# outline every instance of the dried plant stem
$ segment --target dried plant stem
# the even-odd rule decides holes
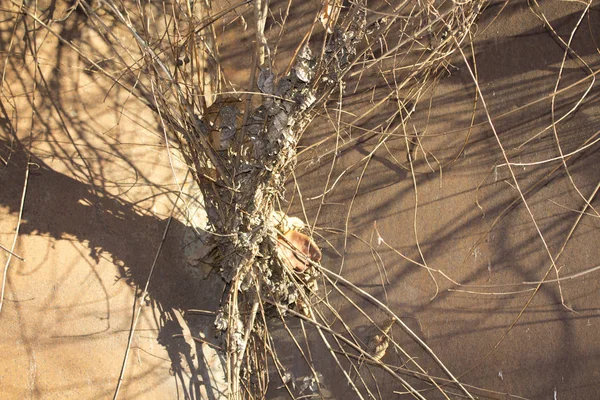
[[[530,208],[517,179],[509,160],[506,152],[497,132],[479,84],[468,61],[466,56],[460,47],[458,49],[463,57],[466,66],[477,89],[490,127],[493,133],[511,176],[512,180],[521,200],[523,203],[547,254],[551,262],[551,266],[542,277],[541,281],[544,281],[552,270],[558,271],[555,260],[539,227],[535,217]],[[485,355],[467,371],[463,375],[477,367],[493,353],[507,337],[509,333],[519,320],[533,300],[542,285],[538,285],[528,300],[512,323],[509,328],[505,330],[500,338],[488,353]]]
[[[31,115],[32,125],[30,129],[30,138],[29,151],[27,154],[27,160],[25,168],[25,173],[19,208],[19,211],[12,244],[6,261],[2,275],[2,281],[0,291],[0,311],[1,313],[4,302],[6,284],[8,272],[17,241],[19,237],[19,233],[22,221],[29,179],[31,156],[31,145],[35,121],[35,110],[32,106],[32,111]],[[30,45],[30,51],[37,65],[37,53],[38,49],[37,46],[36,25],[34,21],[34,28],[31,32],[26,26],[26,34],[28,38],[32,39]],[[37,75],[40,68],[36,68],[34,71],[33,87],[32,94],[32,102],[34,105],[37,91]],[[4,112],[4,106],[2,106],[3,110]]]
[[[0,244],[0,249],[8,253],[12,256],[22,261],[26,261],[25,259],[12,251],[4,246]]]
[[[1,313],[4,302],[5,294],[5,289],[7,278],[8,272],[10,265],[11,259],[14,254],[14,250],[19,236],[19,232],[22,220],[28,184],[29,180],[30,164],[30,154],[28,154],[22,193],[21,198],[18,217],[12,244],[5,264],[2,276],[2,283],[0,293],[0,311]],[[18,259],[20,257],[15,255]]]
[[[387,306],[371,295],[355,285],[343,277],[316,264],[314,266],[319,269],[322,273],[331,277],[345,286],[349,288],[375,304],[383,311],[391,317],[396,319],[398,323],[409,336],[422,347],[452,380],[457,385],[461,388],[467,397],[474,400],[474,399],[471,395],[454,376],[433,351],[425,343],[420,337],[416,334],[391,310]]]
[[[169,231],[177,203],[182,193],[180,191],[173,205],[162,236],[161,241],[157,250],[152,264],[143,290],[138,299],[137,295],[134,296],[134,308],[135,312],[132,316],[132,320],[125,352],[119,376],[113,397],[113,400],[117,400],[123,381],[133,338],[140,316],[148,294],[148,288],[158,260]],[[189,171],[184,180],[184,186],[189,173]],[[135,309],[135,305],[139,300],[139,305]]]

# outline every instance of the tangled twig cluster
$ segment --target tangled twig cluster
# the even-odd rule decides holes
[[[361,398],[361,392],[330,345],[330,339],[345,350],[343,358],[360,376],[359,365],[365,361],[383,368],[417,399],[423,397],[404,377],[381,361],[389,346],[402,350],[390,335],[393,324],[399,324],[449,375],[449,381],[471,396],[415,334],[393,312],[365,292],[320,265],[321,254],[306,223],[293,219],[280,210],[285,197],[284,186],[295,170],[299,140],[311,122],[336,96],[343,97],[349,82],[375,70],[390,86],[389,95],[359,116],[352,125],[392,99],[399,103],[395,120],[408,121],[422,96],[449,66],[451,56],[469,39],[483,2],[405,1],[372,10],[366,0],[347,1],[327,0],[315,12],[315,19],[300,41],[283,71],[277,70],[273,56],[281,38],[266,29],[266,20],[270,16],[268,0],[244,1],[215,13],[209,1],[144,3],[107,0],[77,1],[71,11],[85,13],[89,24],[109,45],[110,56],[102,65],[85,55],[93,67],[141,99],[156,113],[167,142],[181,154],[201,190],[211,238],[211,261],[229,287],[214,323],[222,335],[226,351],[229,397],[264,397],[269,387],[269,365],[275,364],[287,389],[292,393],[273,348],[273,340],[269,333],[269,314],[282,318],[290,313],[313,325],[350,385]],[[220,63],[216,30],[218,19],[245,7],[253,7],[255,39],[249,86],[244,94],[229,87]],[[316,283],[320,280],[351,302],[340,288],[342,284],[372,301],[391,318],[375,331],[373,345],[361,345],[346,325],[347,335],[330,329],[318,308],[319,303],[334,312]],[[307,388],[319,389],[320,374],[313,369]],[[418,378],[428,374],[415,362]],[[443,390],[435,379],[426,377],[433,387]],[[360,378],[368,394],[373,390]]]

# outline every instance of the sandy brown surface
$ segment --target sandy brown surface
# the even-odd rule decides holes
[[[0,244],[10,248],[18,224],[19,234],[15,251],[25,262],[13,258],[7,274],[5,300],[0,316],[1,327],[0,399],[95,399],[112,397],[119,376],[134,312],[134,301],[146,283],[178,192],[177,181],[183,185],[185,172],[174,158],[173,169],[156,121],[150,111],[126,93],[82,67],[76,54],[53,37],[42,32],[39,36],[41,69],[36,71],[33,60],[22,54],[24,44],[15,42],[9,59],[4,52],[1,60],[8,65],[4,94],[10,94],[14,102],[3,102],[1,154],[3,163],[0,175]],[[183,339],[172,336],[181,333],[177,311],[205,307],[213,310],[218,301],[219,287],[184,271],[182,212],[175,210],[175,217],[157,261],[149,289],[149,299],[144,306],[133,340],[121,396],[125,398],[174,398],[192,395],[199,397],[199,383],[208,378],[185,373],[192,353]],[[79,28],[83,22],[75,13],[65,24],[57,24],[56,30],[73,40],[88,33]],[[1,48],[5,51],[10,47],[10,29],[4,24]],[[24,185],[26,192],[21,224],[18,218]],[[2,266],[7,262],[7,253],[1,251]],[[210,325],[210,316],[197,319]],[[34,92],[34,80],[43,86]],[[95,39],[86,36],[78,38],[83,41]],[[38,79],[42,71],[46,81]]]
[[[560,162],[512,167],[531,212],[523,206],[513,183],[479,99],[470,134],[475,86],[460,56],[436,90],[430,107],[421,106],[412,123],[429,155],[417,150],[413,178],[407,167],[404,137],[391,138],[365,163],[380,138],[355,129],[342,132],[339,149],[332,139],[301,156],[296,175],[304,207],[291,181],[287,193],[294,215],[302,216],[317,227],[315,237],[323,252],[323,267],[337,271],[393,309],[464,383],[490,390],[489,398],[566,399],[595,399],[600,394],[598,356],[600,302],[597,272],[542,286],[522,316],[516,320],[536,285],[501,286],[542,280],[552,263],[532,219],[532,214],[550,253],[556,258],[588,198],[600,180],[600,154],[595,145],[574,155],[568,162],[568,176]],[[10,28],[3,23],[0,48],[7,67],[3,104],[0,144],[0,244],[10,248],[18,224],[19,232],[15,253],[26,260],[12,258],[7,274],[5,298],[0,315],[0,399],[92,399],[112,397],[122,364],[135,307],[134,300],[145,286],[185,172],[180,163],[168,155],[158,120],[143,104],[84,67],[76,54],[40,30],[39,71],[21,44],[10,48]],[[534,162],[559,155],[551,122],[551,99],[565,50],[524,3],[512,3],[492,22],[499,5],[491,6],[478,25],[482,28],[474,44],[479,84],[502,145],[512,162]],[[182,312],[194,336],[212,335],[213,316],[189,313],[190,309],[214,310],[220,301],[222,282],[213,275],[206,281],[186,268],[184,257],[185,210],[179,202],[149,285],[149,296],[133,338],[121,399],[202,398],[209,376],[200,344],[195,351],[180,337]],[[588,208],[556,263],[563,278],[596,267],[600,258],[600,218]],[[598,131],[597,85],[593,86],[576,112],[557,125],[557,134],[565,154],[577,149]],[[594,72],[599,68],[600,16],[597,3],[574,36],[572,47]],[[345,399],[354,396],[310,329],[308,335],[328,397]],[[584,8],[579,3],[549,2],[544,9],[561,38],[567,41]],[[375,82],[362,79],[355,94],[348,91],[347,110],[359,115],[370,107]],[[284,329],[274,321],[273,335],[281,340],[282,363],[301,377],[307,369],[287,341]],[[568,113],[591,84],[589,80],[556,96],[556,119]],[[223,36],[224,68],[233,72],[242,54],[239,45],[252,39]],[[559,89],[591,75],[585,65],[568,56]],[[316,120],[301,144],[307,145],[332,135],[331,123],[324,117]],[[442,374],[416,345],[394,327],[393,336],[435,374]],[[335,294],[330,299],[348,323],[360,330],[366,321]],[[55,26],[73,40],[94,41],[76,19]],[[374,370],[384,399],[403,389],[389,377]],[[385,244],[464,285],[497,285],[486,288],[459,286],[404,259]],[[392,114],[393,104],[388,115],[381,111],[360,121],[360,128],[372,129]],[[451,161],[469,136],[465,152],[442,172],[430,172],[428,164]],[[366,301],[352,297],[377,320],[385,318]],[[391,352],[384,357],[387,363],[402,365],[407,357]],[[26,192],[21,224],[18,219],[24,185]],[[287,398],[285,391],[273,389],[271,398]],[[233,83],[242,84],[248,79],[240,70]],[[293,37],[281,51],[284,56],[296,42]],[[425,398],[440,399],[439,393],[424,392]],[[299,321],[290,322],[293,332],[300,333]],[[343,172],[334,189],[320,197]],[[332,163],[336,153],[329,187],[325,187]],[[9,255],[0,249],[2,267]],[[600,211],[597,195],[590,204]],[[294,23],[307,23],[299,16]]]
[[[334,246],[324,245],[324,266],[342,273],[397,311],[463,382],[498,392],[487,394],[493,398],[509,398],[508,393],[533,399],[594,399],[600,391],[597,383],[598,285],[594,273],[561,283],[564,305],[556,282],[542,287],[520,319],[516,319],[530,297],[535,286],[501,286],[507,284],[540,281],[552,264],[527,209],[520,202],[505,211],[519,195],[506,167],[496,167],[504,161],[479,101],[469,143],[457,161],[440,172],[430,173],[428,163],[437,168],[435,158],[418,153],[415,164],[418,205],[416,214],[414,183],[407,168],[404,138],[387,140],[388,149],[380,148],[365,167],[364,158],[377,146],[378,135],[362,135],[357,128],[342,139],[331,181],[346,173],[321,204],[321,198],[309,200],[323,193],[336,143],[332,140],[305,156],[297,172],[308,220],[312,222],[321,206],[317,231]],[[507,7],[497,20],[476,38],[475,49],[479,82],[493,122],[511,162],[534,162],[559,155],[551,124],[551,96],[565,52],[523,3]],[[600,176],[599,152],[593,148],[568,161],[570,179],[558,161],[534,166],[514,166],[514,172],[550,253],[556,258],[585,204],[573,185],[587,198],[594,192]],[[464,62],[459,59],[436,91],[429,115],[426,107],[414,120],[415,130],[423,133],[422,146],[445,163],[453,159],[467,136],[473,106],[474,86]],[[598,216],[583,216],[557,263],[562,277],[597,266],[599,257]],[[598,130],[595,84],[577,112],[558,125],[557,132],[565,155],[579,147]],[[594,10],[574,37],[572,46],[594,71],[598,69],[598,10]],[[578,7],[568,8],[562,3],[544,7],[559,35],[566,41],[582,12]],[[458,287],[435,272],[438,289],[427,271],[404,260],[378,241],[375,225],[384,241],[408,257],[425,263],[463,285],[491,285],[487,288]],[[590,86],[590,81],[556,97],[556,120],[567,113]],[[590,74],[586,68],[568,58],[559,88],[563,88]],[[370,107],[371,82],[363,83],[365,93],[349,97],[347,109],[359,115]],[[327,137],[327,121],[311,131],[306,144]],[[377,114],[361,122],[363,128],[375,127],[393,112],[393,104],[388,115]],[[491,7],[478,26],[485,27],[501,6]],[[407,357],[388,353],[386,360],[400,366]],[[347,303],[339,301],[341,315],[357,315]],[[384,379],[383,390],[402,390]],[[488,292],[482,295],[451,291],[447,289]],[[409,343],[404,334],[397,332],[398,341]],[[367,322],[356,316],[356,326]],[[336,370],[332,361],[325,370]],[[374,257],[370,243],[381,258]],[[518,147],[541,132],[533,141]],[[417,236],[423,260],[416,246]],[[424,354],[416,347],[413,354]],[[597,196],[592,204],[598,208]],[[430,392],[431,398],[442,398]],[[539,99],[543,101],[523,107]],[[507,332],[506,338],[494,349]]]

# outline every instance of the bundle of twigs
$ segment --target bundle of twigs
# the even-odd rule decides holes
[[[415,398],[425,398],[403,375],[421,379],[444,394],[444,385],[453,385],[470,398],[469,391],[455,379],[428,347],[390,309],[343,278],[319,266],[320,254],[309,238],[305,250],[286,232],[296,231],[306,236],[302,226],[277,211],[284,194],[284,185],[295,168],[298,142],[314,117],[332,99],[342,98],[347,82],[375,70],[390,84],[389,95],[366,111],[362,117],[376,112],[381,105],[393,98],[398,104],[399,129],[404,128],[420,99],[448,66],[450,58],[471,37],[475,19],[481,10],[482,1],[402,1],[397,4],[368,4],[366,0],[329,0],[322,3],[284,70],[276,71],[272,57],[278,38],[265,30],[270,8],[269,0],[246,0],[215,12],[208,1],[134,2],[110,0],[76,1],[73,12],[82,12],[111,49],[111,62],[99,64],[91,56],[86,58],[95,68],[142,99],[156,112],[168,142],[180,152],[201,189],[214,248],[212,261],[229,287],[215,323],[226,343],[227,375],[230,398],[265,397],[269,386],[269,365],[275,365],[286,388],[292,393],[291,384],[276,357],[268,331],[268,315],[294,315],[313,325],[345,378],[360,398],[374,391],[361,376],[357,385],[351,371],[360,374],[359,365],[364,361],[381,367]],[[244,94],[228,88],[220,66],[215,27],[220,18],[232,12],[242,12],[252,6],[255,37],[249,87]],[[322,299],[314,282],[319,277],[350,302],[341,285],[373,301],[390,319],[384,326],[376,328],[372,343],[361,344],[346,325],[344,334],[329,327],[316,305]],[[394,369],[380,361],[390,345],[400,352],[405,351],[389,336],[392,325],[399,324],[449,376],[447,380],[433,378],[413,359],[402,369]],[[340,358],[328,341],[332,339],[345,354]],[[319,388],[319,373],[311,368],[315,385]],[[336,311],[323,302],[330,312]],[[377,327],[374,321],[361,311]]]

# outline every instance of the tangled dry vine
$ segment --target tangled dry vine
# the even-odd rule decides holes
[[[522,202],[538,227],[512,168],[533,164],[511,162],[498,136],[479,85],[472,41],[479,28],[476,23],[489,2],[473,0],[455,1],[407,0],[403,1],[327,0],[320,2],[245,0],[236,3],[208,1],[77,0],[57,11],[55,1],[41,13],[42,7],[12,0],[9,11],[24,28],[27,40],[36,43],[32,32],[44,30],[80,56],[88,73],[103,77],[152,109],[170,156],[182,158],[200,192],[208,223],[203,228],[209,250],[204,260],[222,279],[225,291],[214,321],[219,344],[211,344],[224,355],[227,390],[218,396],[232,398],[265,398],[278,386],[293,398],[324,397],[323,376],[313,358],[317,350],[326,355],[358,398],[383,398],[378,382],[390,378],[400,393],[424,400],[430,392],[444,399],[458,394],[469,399],[488,391],[463,384],[398,313],[374,295],[352,283],[342,273],[351,211],[347,213],[343,235],[340,272],[327,267],[327,253],[317,246],[320,225],[290,215],[290,196],[285,186],[296,179],[299,158],[326,142],[336,142],[333,150],[317,156],[315,162],[326,156],[333,158],[323,192],[311,199],[322,199],[313,220],[317,221],[326,198],[350,171],[359,170],[355,192],[348,197],[351,210],[370,161],[378,150],[385,150],[412,181],[415,199],[413,228],[419,260],[407,257],[386,241],[373,223],[372,241],[427,273],[434,288],[432,299],[440,294],[439,278],[455,287],[463,286],[445,272],[429,265],[419,243],[417,225],[418,194],[416,156],[420,152],[425,161],[419,166],[429,173],[439,173],[464,155],[473,128],[478,104],[482,104],[489,122],[505,162],[495,168],[507,168],[519,196],[507,209]],[[423,135],[409,122],[417,110],[431,108],[432,94],[442,78],[454,71],[457,60],[467,65],[469,80],[475,87],[470,126],[462,144],[449,150],[450,156],[440,159],[422,145]],[[560,279],[556,262],[584,212],[597,213],[592,205],[598,186],[590,197],[576,191],[586,203],[557,257],[553,257],[541,231],[537,230],[551,263],[543,279],[522,283],[536,288],[529,302],[552,271],[560,292],[563,306],[561,281],[581,276],[579,272]],[[371,133],[376,145],[357,162],[334,176],[333,171],[339,153]],[[572,38],[564,42],[565,51],[554,93],[545,99],[552,101],[552,129],[574,112],[592,88],[593,82],[572,109],[559,120],[554,117],[556,96],[597,74],[581,59],[587,77],[559,90],[560,78]],[[345,110],[346,97],[365,80],[373,79],[373,91],[384,89],[357,113]],[[309,375],[296,378],[280,359],[280,346],[287,346],[300,354]],[[326,116],[335,133],[318,143],[302,142],[315,119]],[[72,39],[55,27],[78,16],[77,28],[98,39],[98,47]],[[237,56],[248,64],[234,67],[224,61],[220,48],[238,39],[244,34]],[[350,304],[361,320],[368,321],[368,333],[359,332],[338,310],[338,303]],[[564,153],[556,136],[560,156],[545,161],[562,161],[567,172],[567,160],[597,143],[597,133],[572,152]],[[395,111],[375,128],[361,128],[361,124],[390,105]],[[406,159],[399,161],[387,146],[392,138],[402,138]],[[340,145],[342,127],[364,130]],[[385,362],[385,354],[394,351],[404,362],[400,366]],[[377,318],[359,302],[359,298],[377,309]],[[572,31],[573,36],[590,7],[589,3]],[[127,362],[126,357],[116,391],[117,398]],[[13,248],[0,249],[18,258]],[[308,23],[294,25],[294,17]],[[184,186],[177,182],[179,196]]]

